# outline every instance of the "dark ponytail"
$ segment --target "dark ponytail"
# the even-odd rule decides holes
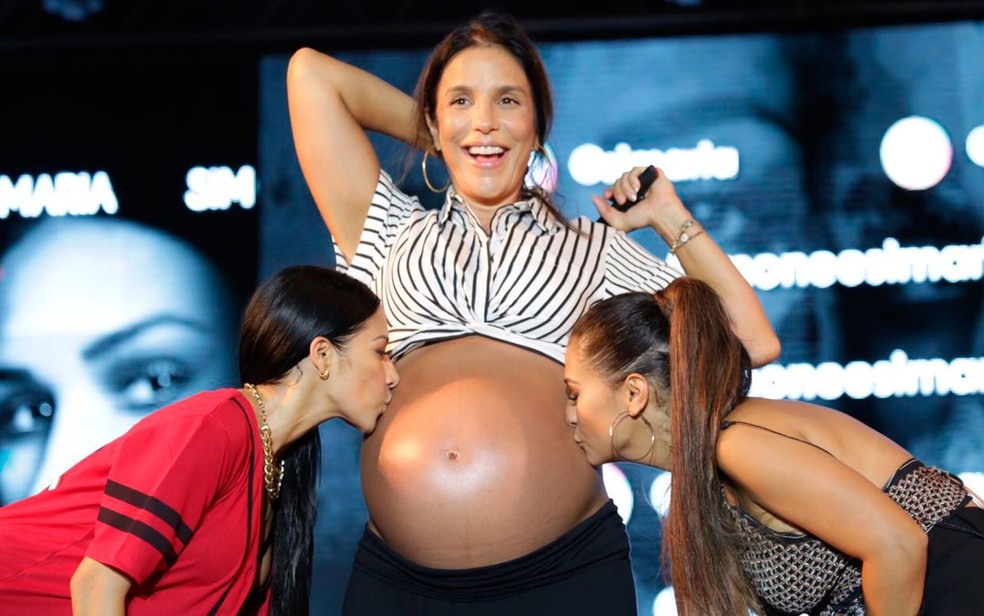
[[[571,333],[582,355],[614,385],[634,372],[645,376],[660,399],[669,399],[671,442],[671,495],[669,512],[663,524],[662,560],[664,572],[669,572],[680,616],[730,616],[758,609],[758,603],[740,565],[732,520],[724,508],[715,453],[722,420],[747,396],[751,373],[748,353],[733,332],[727,312],[713,289],[697,279],[682,277],[654,295],[636,292],[613,296],[594,305],[578,320]]]
[[[722,485],[716,462],[716,447],[723,419],[746,397],[750,383],[750,360],[744,347],[733,331],[730,319],[717,294],[707,285],[695,279],[681,278],[656,295],[656,302],[670,320],[670,379],[672,466],[670,508],[664,525],[663,564],[669,568],[680,616],[745,614],[750,609],[758,609],[758,602],[741,567],[732,518],[723,505]]]

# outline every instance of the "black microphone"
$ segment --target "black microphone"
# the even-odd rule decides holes
[[[622,204],[618,204],[613,197],[609,199],[612,206],[617,210],[621,212],[625,212],[640,201],[644,199],[649,189],[657,177],[657,172],[654,166],[650,164],[638,177],[640,183],[640,187],[635,200],[629,200]],[[599,217],[597,221],[606,224],[608,223]]]

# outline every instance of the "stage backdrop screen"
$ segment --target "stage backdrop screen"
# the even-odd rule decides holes
[[[543,43],[541,47],[554,89],[557,116],[546,146],[551,156],[549,168],[530,170],[547,178],[567,215],[598,217],[589,199],[629,168],[653,163],[664,170],[691,211],[728,252],[757,291],[784,344],[780,360],[754,373],[755,394],[811,401],[847,411],[902,443],[929,464],[941,464],[977,485],[984,467],[984,294],[984,62],[984,25],[977,22],[776,34],[764,33],[625,40],[581,40]],[[260,121],[261,272],[291,261],[333,262],[330,238],[306,189],[292,149],[285,90],[286,54],[262,59]],[[325,432],[324,514],[320,517],[316,606],[328,613],[340,603],[355,543],[366,520],[358,477],[359,436],[346,426],[327,426]],[[666,509],[668,474],[621,462],[604,468],[606,484],[629,528],[641,614],[672,614],[672,600],[659,568],[660,514]],[[428,49],[368,51],[322,48],[411,91]],[[440,203],[424,186],[418,165],[403,186],[434,208]],[[383,166],[398,174],[403,149],[379,137]],[[656,255],[667,258],[667,246],[650,230],[632,235]]]
[[[598,217],[589,199],[628,168],[655,163],[673,180],[682,199],[753,284],[783,342],[782,357],[754,373],[754,394],[816,402],[843,410],[889,435],[927,463],[944,466],[984,492],[984,62],[984,23],[957,22],[804,32],[543,42],[541,47],[554,88],[557,117],[546,144],[551,164],[531,171],[546,179],[568,216]],[[154,409],[204,388],[239,385],[235,363],[236,329],[247,292],[276,269],[293,263],[335,264],[330,239],[304,182],[294,153],[284,87],[288,52],[266,54],[170,49],[156,52],[39,54],[0,66],[2,134],[0,152],[0,505],[40,490],[76,461]],[[367,519],[359,478],[360,435],[339,421],[321,427],[324,446],[312,611],[338,613],[357,542]],[[672,598],[659,566],[660,518],[667,505],[668,474],[622,462],[603,468],[606,485],[628,527],[641,614],[673,614]],[[410,92],[429,48],[334,49],[312,44],[365,68]],[[385,167],[398,174],[404,152],[398,144],[374,135]],[[402,184],[431,208],[440,199],[426,189],[417,167]],[[669,258],[665,244],[652,231],[636,231],[632,236],[657,256]],[[437,182],[444,179],[437,164],[428,167]]]

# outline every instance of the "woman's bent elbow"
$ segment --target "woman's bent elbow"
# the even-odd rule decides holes
[[[781,342],[774,334],[761,340],[755,340],[753,345],[747,345],[746,348],[749,352],[749,357],[753,368],[757,368],[771,363],[779,358],[781,351]]]
[[[921,568],[925,570],[929,541],[928,535],[920,526],[918,530],[912,531],[906,534],[902,548],[913,560],[922,563]]]
[[[321,53],[309,47],[301,47],[292,54],[287,66],[287,74],[288,84],[303,78],[306,73],[310,70],[310,66]]]
[[[912,524],[886,538],[883,543],[879,556],[881,562],[893,568],[903,583],[921,585],[924,580],[927,560],[928,542],[928,535],[917,524]]]

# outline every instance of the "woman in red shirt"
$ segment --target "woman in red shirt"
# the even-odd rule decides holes
[[[239,359],[243,387],[202,392],[151,413],[127,432],[70,468],[51,488],[0,509],[0,602],[5,614],[267,614],[307,614],[320,446],[318,425],[338,417],[365,433],[373,431],[399,380],[386,351],[389,336],[378,298],[363,284],[337,271],[313,266],[293,266],[276,273],[256,290],[245,311],[240,332]]]

